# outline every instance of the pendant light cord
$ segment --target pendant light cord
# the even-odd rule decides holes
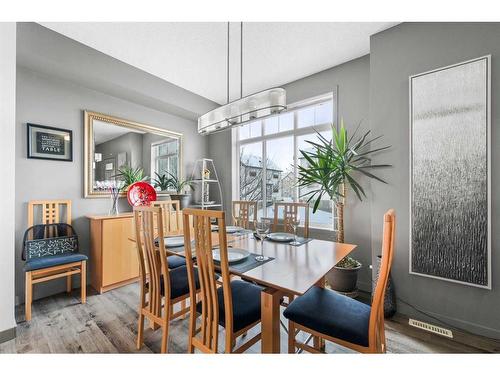
[[[241,22],[240,25],[240,98],[244,97],[243,96],[243,22]]]
[[[227,22],[227,103],[229,103],[230,96],[229,93],[229,73],[230,53],[230,22]]]

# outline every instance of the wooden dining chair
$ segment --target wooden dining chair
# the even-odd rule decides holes
[[[238,337],[243,335],[260,322],[261,312],[261,296],[262,288],[254,284],[241,280],[231,280],[229,271],[225,219],[224,211],[202,210],[188,208],[182,211],[185,228],[189,220],[193,216],[195,247],[194,255],[191,247],[190,228],[185,233],[185,250],[189,277],[191,305],[189,332],[189,353],[193,353],[195,348],[205,353],[218,353],[219,325],[225,328],[225,353],[242,353],[261,339],[260,332],[240,346],[235,349],[235,342]],[[212,236],[216,236],[220,253],[220,263],[216,264],[213,258]],[[195,285],[196,279],[196,270],[199,274],[200,286],[200,302],[196,303]],[[215,219],[219,228],[219,232],[211,234],[211,221]],[[216,271],[220,273],[222,280],[222,286],[218,287]],[[201,326],[196,328],[197,313],[201,314]],[[196,259],[196,268],[193,259],[193,255]]]
[[[186,266],[182,266],[169,270],[165,248],[163,228],[164,228],[163,219],[164,215],[161,207],[141,206],[134,208],[134,215],[140,275],[140,299],[137,342],[137,350],[143,345],[144,319],[148,318],[152,323],[153,329],[162,328],[161,353],[166,353],[168,349],[168,338],[170,321],[187,313],[189,308],[181,307],[180,311],[174,313],[174,305],[189,298],[188,272]],[[195,273],[193,281],[193,287],[195,292],[199,285],[198,277]]]
[[[76,251],[71,251],[52,256],[48,251],[45,255],[27,260],[24,267],[25,275],[25,317],[26,321],[31,321],[31,309],[34,284],[52,280],[58,278],[66,277],[66,289],[69,294],[72,290],[72,276],[79,273],[81,277],[81,303],[86,303],[86,268],[88,257]],[[36,200],[28,202],[28,227],[30,228],[37,224],[56,224],[63,223],[71,225],[71,200]],[[56,231],[58,227],[56,225],[47,227],[48,231]],[[47,233],[48,238],[58,237],[58,233]],[[27,240],[32,240],[32,238],[27,238]]]
[[[391,208],[384,216],[381,269],[374,293],[371,307],[334,291],[315,286],[310,289],[303,295],[295,299],[284,311],[284,315],[289,321],[289,353],[294,353],[296,348],[315,353],[323,353],[321,340],[327,340],[362,353],[386,353],[386,348],[383,301],[393,258],[395,229],[395,214]],[[314,347],[297,341],[296,336],[301,330],[314,336]]]
[[[303,235],[305,238],[309,237],[309,204],[304,202],[276,202],[274,205],[274,212],[273,231],[277,232],[281,226],[283,232],[292,233],[294,232],[292,222],[297,216],[300,208],[304,208],[304,228]],[[283,209],[283,218],[281,224],[279,221],[279,217],[278,213],[281,206]]]
[[[166,200],[162,201],[155,201],[150,204],[154,207],[162,207],[163,228],[163,232],[164,236],[178,236],[183,234],[182,223],[182,219],[180,207],[180,202],[177,200]],[[185,258],[180,256],[175,255],[171,255],[167,257],[168,267],[171,269],[186,265]]]
[[[253,224],[257,219],[257,201],[233,201],[232,205],[233,225],[242,227],[246,229],[250,229],[253,228]]]

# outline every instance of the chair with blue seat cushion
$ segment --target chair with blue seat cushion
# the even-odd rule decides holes
[[[25,315],[26,321],[30,321],[33,290],[34,284],[64,277],[66,278],[66,288],[68,293],[72,291],[72,275],[81,274],[81,302],[86,303],[86,268],[88,259],[86,255],[79,253],[78,237],[71,226],[71,200],[48,200],[46,201],[29,201],[28,206],[28,229],[25,234],[22,257],[26,262],[24,267],[26,284],[25,285]]]
[[[186,261],[184,257],[178,256],[176,255],[172,255],[167,257],[168,268],[170,269],[174,269],[182,266],[186,266]]]
[[[321,340],[327,340],[363,353],[385,353],[386,349],[383,304],[385,292],[392,263],[395,231],[395,214],[391,208],[384,216],[382,251],[382,259],[379,277],[373,296],[371,307],[360,302],[333,291],[314,286],[303,295],[295,299],[284,311],[284,315],[289,321],[289,353],[295,353],[296,348],[315,353],[322,352]],[[299,331],[307,332],[315,338],[313,347],[297,341],[296,336]]]
[[[260,321],[261,315],[261,302],[260,298],[263,288],[255,284],[241,280],[231,280],[230,286],[232,297],[233,325],[233,333],[236,333],[248,326]],[[217,291],[217,297],[219,309],[219,324],[224,328],[226,323],[225,318],[224,288],[219,288]],[[200,302],[197,306],[197,312],[201,314],[202,312],[202,303]]]
[[[162,207],[163,225],[163,232],[165,236],[173,236],[182,234],[182,229],[180,209],[180,202],[177,200],[167,200],[163,201],[157,201],[151,202],[151,205],[155,207]],[[171,269],[186,265],[185,259],[183,257],[172,255],[167,257],[168,263],[168,267]]]
[[[137,247],[140,275],[140,303],[138,323],[137,349],[140,349],[143,343],[144,325],[144,319],[148,318],[153,329],[160,327],[162,330],[161,349],[162,354],[168,352],[168,345],[169,325],[171,320],[185,315],[190,310],[183,304],[189,296],[188,272],[185,265],[170,269],[165,248],[165,241],[163,220],[164,216],[162,207],[148,206],[134,207],[135,232],[137,240]],[[181,302],[180,310],[174,313],[174,305]]]
[[[187,295],[189,292],[187,268],[186,266],[181,266],[174,269],[169,269],[170,287],[170,299],[175,299],[181,296]],[[164,282],[162,276],[160,283],[161,296],[165,297],[165,287]],[[199,280],[198,275],[199,274],[195,273],[195,284],[197,289],[199,289]],[[149,288],[149,282],[146,282],[147,288]]]
[[[185,241],[185,252],[188,270],[191,306],[189,336],[189,352],[193,353],[196,348],[205,353],[218,353],[219,325],[225,329],[225,353],[241,353],[256,343],[262,338],[260,332],[235,349],[235,342],[238,337],[246,334],[249,329],[260,323],[261,309],[261,296],[262,288],[254,284],[240,280],[231,280],[229,269],[225,219],[224,211],[206,210],[200,210],[189,208],[183,210],[183,222]],[[195,273],[197,269],[200,281],[199,304],[196,303]],[[220,253],[220,261],[216,262],[213,257],[213,241],[218,243],[218,249]],[[219,228],[218,232],[211,232],[211,220],[215,220]],[[197,311],[201,316],[201,326],[197,329]],[[216,279],[216,270],[221,275],[221,284]],[[194,246],[191,242],[191,228],[194,232]],[[193,229],[189,224],[192,218]],[[196,267],[193,265],[196,259]]]

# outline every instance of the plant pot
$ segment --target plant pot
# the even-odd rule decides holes
[[[391,275],[389,273],[384,299],[384,317],[387,318],[394,316],[397,311],[397,307],[395,289],[392,279]],[[380,272],[381,264],[381,255],[377,255],[377,270],[376,281],[372,285],[372,299],[375,293],[375,289],[378,282]]]
[[[344,293],[350,293],[356,290],[357,283],[358,273],[361,268],[361,265],[355,268],[348,268],[334,267],[326,276],[326,280],[333,290]]]
[[[180,203],[180,208],[181,210],[188,207],[190,203],[191,194],[170,194],[171,199],[174,200],[178,200]]]

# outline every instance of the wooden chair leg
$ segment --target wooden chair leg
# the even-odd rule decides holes
[[[186,301],[185,299],[180,302],[180,306],[181,310],[184,310],[186,307]],[[183,313],[180,317],[181,319],[185,319],[186,317],[186,313]]]
[[[226,333],[225,344],[225,354],[231,354],[233,350],[234,346],[234,339],[230,333]]]
[[[288,353],[290,354],[294,354],[295,352],[295,327],[294,323],[290,320],[289,319],[288,330]]]
[[[313,338],[313,347],[317,350],[319,351],[321,348],[321,341],[319,337],[315,336]]]
[[[72,289],[72,275],[68,275],[70,276],[67,276],[66,283],[66,289],[67,293],[71,293]]]
[[[86,261],[82,261],[81,266],[81,303],[84,304],[86,303]]]
[[[188,353],[193,355],[194,351],[193,338],[195,337],[196,333],[196,325],[197,315],[192,304],[190,308],[189,320],[188,349]],[[197,303],[198,302],[199,294],[197,293],[195,298]],[[194,306],[196,306],[195,302]]]
[[[168,321],[163,325],[162,330],[161,350],[161,353],[167,353],[168,351],[168,347],[169,327],[169,323]]]
[[[136,347],[138,350],[141,349],[143,343],[144,323],[145,318],[141,311],[139,314],[138,324],[138,328],[137,339]]]
[[[25,275],[26,282],[25,289],[25,320],[30,322],[31,318],[32,295],[32,276],[31,271],[27,271]]]

